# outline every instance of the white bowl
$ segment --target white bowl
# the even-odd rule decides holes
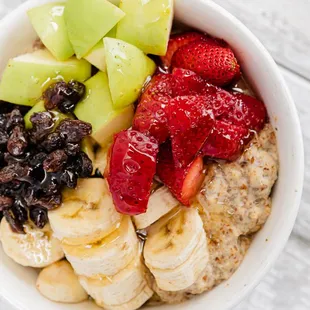
[[[273,203],[272,212],[267,222],[263,228],[256,236],[241,266],[231,278],[208,293],[203,294],[192,300],[178,305],[166,306],[160,306],[161,310],[185,309],[200,310],[208,308],[214,310],[228,309],[239,303],[258,283],[276,260],[284,246],[292,230],[298,210],[302,191],[304,161],[302,137],[299,121],[295,106],[290,94],[277,66],[267,51],[252,33],[238,20],[219,6],[208,0],[176,0],[176,18],[184,23],[227,41],[233,48],[248,78],[257,92],[266,104],[271,122],[277,130],[278,147],[280,158],[280,174],[273,193]],[[42,297],[35,288],[36,270],[19,266],[4,255],[0,248],[1,261],[1,293],[6,300],[18,309],[30,310],[70,310],[90,310],[98,307],[87,303],[75,305],[55,304]],[[36,37],[35,33],[26,15],[26,11],[30,8],[52,0],[35,0],[27,2],[2,20],[0,24],[0,49],[1,53],[0,70],[1,73],[9,58],[22,53],[29,48]]]

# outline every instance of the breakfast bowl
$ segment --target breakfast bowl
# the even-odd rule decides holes
[[[230,45],[239,61],[247,80],[261,100],[265,103],[269,116],[269,120],[276,132],[277,144],[280,165],[278,179],[272,191],[272,206],[271,213],[267,221],[260,231],[256,234],[241,265],[230,278],[207,293],[202,294],[180,304],[154,306],[154,309],[185,309],[189,307],[194,310],[199,310],[207,307],[218,310],[230,309],[242,301],[249,292],[256,286],[276,260],[284,246],[292,230],[298,210],[302,191],[304,161],[302,136],[296,108],[282,76],[277,66],[270,55],[254,35],[238,20],[219,6],[208,0],[175,0],[175,20],[185,25],[224,40]],[[17,309],[25,310],[32,309],[51,309],[67,310],[100,309],[93,303],[89,301],[78,304],[56,304],[40,295],[35,284],[38,274],[37,270],[20,266],[5,256],[1,247],[1,295],[3,299]],[[32,0],[22,5],[1,21],[0,46],[1,52],[0,69],[1,75],[9,59],[31,50],[37,35],[27,17],[27,11],[44,3],[57,1],[39,0]]]

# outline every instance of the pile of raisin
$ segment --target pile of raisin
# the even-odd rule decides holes
[[[4,216],[11,226],[13,231],[24,234],[24,224],[30,220],[39,228],[43,228],[48,221],[47,212],[59,206],[62,200],[61,192],[64,187],[75,188],[79,177],[85,178],[91,176],[93,169],[92,163],[88,156],[81,149],[81,144],[83,139],[91,134],[92,128],[90,124],[79,120],[68,118],[57,124],[52,111],[34,113],[30,119],[32,126],[31,130],[26,130],[23,115],[27,112],[26,108],[2,102],[0,106],[0,220]],[[60,83],[55,84],[48,89],[43,96],[45,100],[45,104],[62,111],[69,112],[83,96],[84,91],[81,83],[73,82],[67,83],[61,82],[61,93],[59,89]],[[56,107],[47,101],[48,96],[54,100],[61,97],[66,100],[58,100]]]

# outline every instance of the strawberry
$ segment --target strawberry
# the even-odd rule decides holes
[[[172,147],[172,151],[174,158],[176,164],[185,167],[193,161],[211,132],[214,124],[214,118],[212,110],[208,102],[208,98],[204,96],[180,96],[170,100],[167,109],[168,126],[170,134]]]
[[[231,109],[222,115],[220,119],[225,122],[233,124],[239,126],[243,126],[249,129],[253,130],[258,131],[262,129],[266,121],[267,117],[267,112],[264,103],[258,100],[253,97],[243,94],[234,94],[234,103]]]
[[[186,33],[171,35],[168,45],[166,55],[161,57],[162,64],[163,64],[165,68],[169,68],[171,64],[171,60],[175,52],[181,47],[191,42],[202,39],[207,38],[205,35],[197,32],[186,32]]]
[[[156,140],[134,130],[126,130],[119,133],[115,136],[110,155],[110,160],[107,178],[108,182],[115,206],[118,212],[129,215],[136,215],[146,212],[153,179],[156,169],[156,159],[158,151],[158,145]]]
[[[203,155],[215,158],[229,160],[234,161],[242,152],[245,144],[250,138],[250,133],[248,129],[242,126],[237,126],[220,121],[216,121],[214,128],[211,134],[210,134],[203,147],[202,152]]]
[[[199,190],[201,186],[205,176],[203,170],[204,170],[202,157],[198,157],[191,163],[186,167],[176,167],[175,165],[171,148],[171,143],[168,141],[160,146],[160,150],[158,155],[157,174],[163,183],[169,188],[172,193],[183,205],[190,206],[191,200],[195,197]]]
[[[195,72],[208,82],[215,85],[220,86],[226,85],[232,82],[232,80],[240,76],[240,67],[235,57],[233,52],[229,47],[229,46],[222,41],[213,39],[212,43],[204,40],[197,40],[180,47],[174,54],[171,61],[172,67],[177,67],[191,70]]]
[[[158,74],[153,77],[151,81],[146,88],[140,99],[139,104],[137,108],[133,122],[133,128],[143,133],[148,134],[152,136],[157,139],[160,144],[165,141],[169,135],[167,126],[166,107],[169,100],[173,94],[173,84],[174,82],[172,76],[169,74]]]

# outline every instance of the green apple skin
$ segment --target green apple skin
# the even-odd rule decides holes
[[[91,123],[92,127],[92,137],[100,146],[104,147],[111,141],[114,134],[122,130],[129,128],[131,125],[134,114],[133,104],[123,109],[118,110],[114,109],[109,89],[108,78],[106,72],[99,72],[85,83],[86,89],[85,99],[77,104],[74,112],[78,119]]]
[[[35,105],[45,89],[50,85],[60,80],[68,81],[73,79],[82,82],[88,79],[91,75],[91,65],[85,60],[79,60],[73,57],[66,61],[58,61],[46,50],[39,50],[32,53],[19,56],[10,60],[3,74],[0,86],[0,100],[6,101],[15,104],[31,106]]]
[[[106,0],[68,0],[65,9],[65,21],[67,26],[69,38],[76,55],[79,59],[85,56],[125,15],[118,7]]]
[[[134,46],[121,40],[110,38],[104,38],[105,53],[108,77],[110,90],[113,102],[115,108],[122,108],[135,102],[138,98],[145,82],[149,76],[152,76],[156,69],[155,63],[141,51],[141,50]]]
[[[28,112],[24,117],[25,124],[25,128],[28,130],[32,128],[32,124],[30,120],[31,117],[34,113],[45,112],[46,110],[44,106],[44,102],[45,101],[41,100],[34,106]],[[62,113],[58,111],[54,110],[51,110],[53,111],[49,111],[52,113],[55,123],[54,127],[56,127],[61,121],[65,119],[70,118],[72,119],[72,115]]]
[[[100,70],[101,71],[105,72],[106,70],[106,62],[105,57],[103,40],[101,39],[91,50],[84,58],[94,66]],[[106,36],[106,37],[115,38],[116,34],[116,27],[114,27]]]
[[[64,16],[64,12],[65,6],[63,2],[58,3],[49,3],[42,6],[33,8],[28,11],[28,15],[31,22],[39,37],[45,46],[53,55],[57,59],[62,61],[68,59],[74,55],[74,51],[69,39],[65,23]]]
[[[166,54],[169,39],[173,20],[174,0],[151,0],[147,1],[135,0],[121,0],[120,7],[126,14],[124,18],[117,24],[117,33],[116,38],[123,40],[132,44],[139,48],[147,54],[161,55],[161,56]]]

